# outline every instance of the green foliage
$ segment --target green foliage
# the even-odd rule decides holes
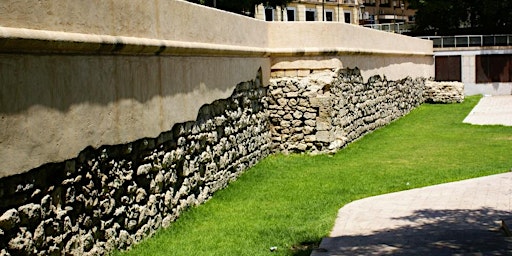
[[[353,143],[333,156],[325,155],[314,156],[302,155],[275,155],[267,158],[248,171],[225,189],[216,193],[212,199],[203,205],[189,210],[167,229],[160,230],[154,237],[146,240],[124,255],[269,255],[271,246],[278,249],[271,255],[309,255],[312,247],[318,244],[323,236],[327,236],[334,222],[338,209],[351,201],[375,195],[503,172],[512,167],[510,152],[512,145],[512,127],[496,126],[475,126],[461,123],[464,118],[478,101],[479,97],[469,97],[463,104],[436,105],[424,104],[405,117],[384,128],[378,130]]]
[[[487,34],[510,33],[512,30],[512,0],[452,0],[448,1],[444,0],[410,0],[411,7],[417,9],[416,24],[416,33],[421,34],[436,34],[440,35],[461,34]]]

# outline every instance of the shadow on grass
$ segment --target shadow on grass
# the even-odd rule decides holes
[[[292,246],[292,250],[293,256],[310,256],[313,250],[318,248],[319,244],[320,244],[321,240],[316,240],[318,241],[309,241],[301,242],[300,244]]]
[[[412,215],[395,219],[414,222],[414,226],[409,225],[387,230],[378,231],[370,235],[346,236],[325,238],[319,248],[314,250],[316,256],[331,255],[512,255],[512,238],[506,238],[500,227],[499,220],[512,216],[511,212],[495,210],[491,208],[482,208],[475,210],[440,210],[426,209],[415,211]],[[295,254],[299,256],[308,254]]]

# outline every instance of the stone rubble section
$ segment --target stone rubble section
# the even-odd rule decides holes
[[[265,109],[266,88],[261,85],[261,72],[256,80],[239,84],[230,98],[216,101],[201,108],[196,121],[175,125],[171,131],[163,133],[158,138],[148,138],[123,145],[106,146],[99,149],[87,148],[76,158],[63,163],[49,164],[23,174],[1,179],[0,192],[0,255],[103,255],[115,249],[125,249],[151,235],[160,227],[167,227],[188,207],[198,205],[209,199],[213,193],[225,187],[245,170],[255,164],[270,153],[270,136],[268,118]]]
[[[335,152],[349,143],[378,128],[384,126],[408,113],[423,102],[423,91],[425,79],[413,79],[409,77],[399,81],[389,81],[379,76],[375,76],[364,82],[359,70],[355,69],[331,70],[313,73],[306,77],[284,77],[271,79],[269,90],[269,113],[274,150],[286,153],[293,152],[301,152],[322,153]]]
[[[464,84],[460,82],[438,82],[429,80],[425,84],[425,91],[424,95],[425,99],[425,102],[432,103],[460,103],[464,101]]]
[[[379,76],[370,77],[366,83],[357,68],[318,71],[303,77],[272,78],[268,87],[262,86],[261,71],[255,80],[238,84],[230,98],[218,100],[200,109],[196,120],[176,125],[156,138],[144,138],[127,144],[106,146],[97,149],[90,147],[85,149],[74,159],[59,163],[50,163],[25,173],[0,179],[0,256],[13,255],[104,255],[115,249],[123,250],[151,235],[159,228],[169,226],[185,209],[205,202],[217,191],[225,187],[243,172],[273,152],[332,153],[370,132],[403,116],[432,96],[429,90],[424,94],[425,78],[407,78],[397,81],[390,81]],[[436,95],[445,95],[442,90],[448,90],[450,95],[462,94],[460,90],[452,92],[452,87],[441,87]]]

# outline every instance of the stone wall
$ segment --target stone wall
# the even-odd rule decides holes
[[[0,255],[102,255],[116,248],[125,249],[154,233],[157,228],[169,226],[187,207],[198,205],[209,199],[215,191],[223,188],[242,173],[272,152],[306,152],[317,153],[334,152],[360,137],[401,117],[423,102],[424,78],[407,78],[397,81],[390,81],[379,76],[372,77],[365,83],[358,69],[339,69],[314,72],[304,77],[273,78],[267,88],[263,86],[260,72],[255,80],[238,84],[230,97],[205,105],[200,109],[196,120],[177,124],[170,130],[154,138],[145,138],[125,144],[86,148],[76,158],[58,163],[50,163],[25,173],[1,178],[0,197]]]
[[[373,76],[365,83],[358,68],[354,69],[332,70],[317,72],[305,77],[285,77],[271,79],[269,90],[269,112],[274,150],[285,152],[333,152],[368,133],[391,122],[408,113],[423,102],[423,91],[425,79],[413,79],[409,77],[398,81],[390,81],[379,76]]]
[[[101,255],[115,248],[124,249],[150,235],[159,227],[168,225],[177,218],[184,209],[204,202],[216,191],[224,187],[239,176],[241,172],[268,155],[270,151],[270,134],[264,99],[267,89],[262,86],[261,72],[255,80],[239,84],[230,98],[216,101],[200,109],[197,120],[175,125],[172,130],[163,133],[156,138],[145,138],[122,145],[103,146],[97,149],[90,147],[84,150],[75,158],[64,162],[48,164],[25,173],[2,178],[0,190],[0,255]]]
[[[464,91],[464,83],[458,82],[445,82],[427,81],[425,84],[425,93],[424,91],[425,102],[434,103],[460,103],[464,101],[465,94]]]

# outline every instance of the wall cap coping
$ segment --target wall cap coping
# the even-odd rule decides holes
[[[168,40],[121,36],[102,35],[67,32],[4,27],[0,27],[0,53],[47,53],[78,54],[106,54],[141,55],[216,56],[247,57],[284,57],[358,55],[389,55],[412,56],[433,56],[433,52],[420,52],[385,50],[371,50],[342,47],[327,48],[317,47],[293,48],[280,48],[258,47],[217,44]]]

